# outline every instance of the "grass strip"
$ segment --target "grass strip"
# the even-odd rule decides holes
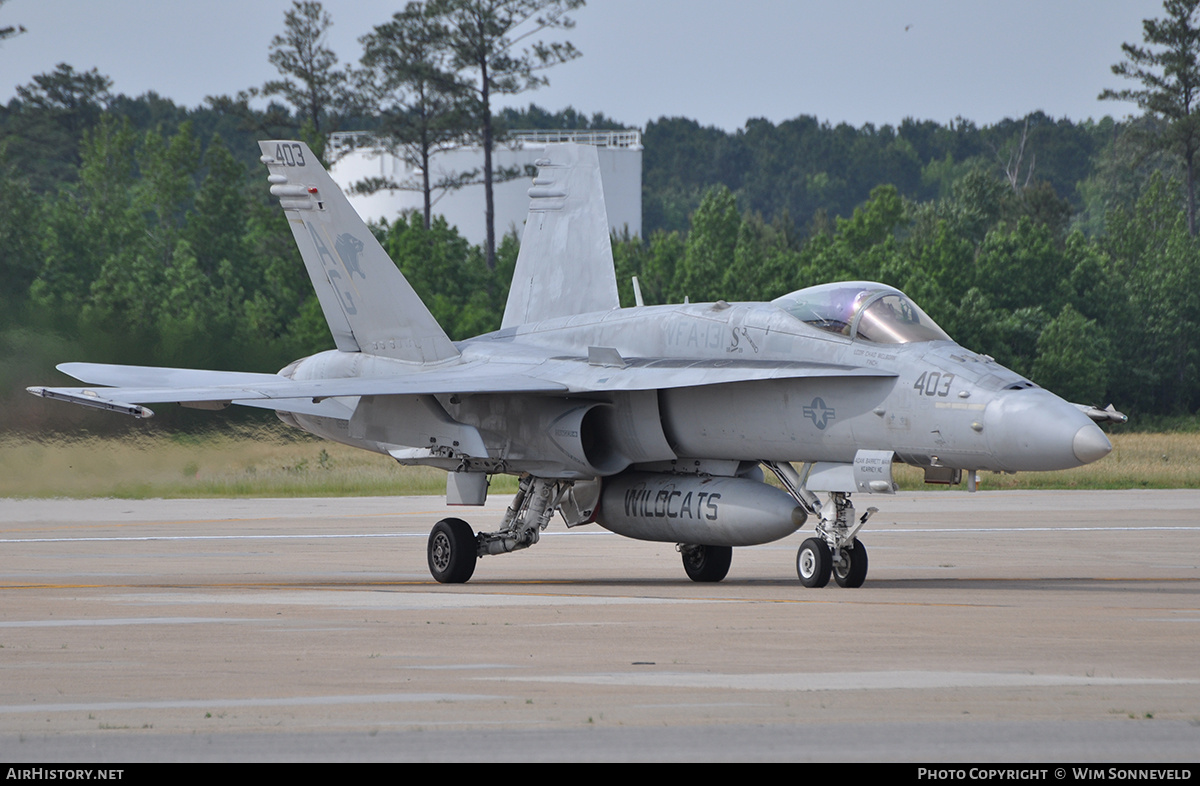
[[[392,458],[264,425],[243,427],[205,434],[143,435],[121,437],[79,436],[35,439],[15,436],[0,437],[0,497],[128,498],[196,498],[407,495],[442,494],[445,490],[445,472],[425,467],[400,467]],[[1132,433],[1111,435],[1114,452],[1093,465],[1066,471],[1010,475],[980,474],[981,489],[1103,489],[1200,487],[1200,433]],[[925,485],[921,471],[897,464],[894,473],[903,490],[945,488]],[[492,493],[514,493],[517,480],[510,476],[494,476]]]

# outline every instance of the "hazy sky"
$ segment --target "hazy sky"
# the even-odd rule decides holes
[[[1096,100],[1103,88],[1123,86],[1110,67],[1122,59],[1121,42],[1142,42],[1142,19],[1163,16],[1159,0],[619,0],[592,0],[575,15],[577,27],[565,35],[584,56],[547,72],[551,86],[505,99],[504,105],[526,106],[530,101],[552,111],[571,106],[588,115],[597,111],[635,127],[662,116],[682,116],[732,131],[756,116],[778,122],[805,114],[833,122],[894,124],[906,117],[946,122],[960,116],[982,125],[1037,110],[1075,120],[1133,114],[1133,105]],[[29,32],[0,46],[0,102],[8,102],[18,86],[66,61],[80,71],[95,68],[113,79],[113,91],[137,96],[151,90],[191,108],[207,95],[230,94],[278,76],[267,60],[269,42],[281,29],[289,0],[11,0],[0,8],[0,26],[23,24]],[[343,62],[357,60],[362,51],[357,39],[403,6],[400,0],[325,0],[335,24],[327,42]]]

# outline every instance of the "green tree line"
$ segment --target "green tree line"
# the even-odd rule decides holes
[[[955,182],[948,196],[924,202],[904,199],[894,185],[877,186],[867,201],[827,228],[801,239],[789,224],[738,210],[735,196],[725,185],[710,187],[691,216],[688,232],[658,231],[647,240],[619,237],[613,248],[624,305],[633,303],[629,277],[637,274],[646,302],[771,299],[789,291],[829,281],[864,279],[891,284],[907,292],[962,345],[986,354],[1072,401],[1102,405],[1112,402],[1132,414],[1190,414],[1200,405],[1200,296],[1195,283],[1200,272],[1200,248],[1188,232],[1178,183],[1154,174],[1134,205],[1108,211],[1105,234],[1091,236],[1039,211],[1039,197],[1011,191],[1003,180],[976,169]]]

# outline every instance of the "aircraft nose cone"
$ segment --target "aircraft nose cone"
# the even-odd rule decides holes
[[[1084,464],[1090,463],[1098,460],[1109,454],[1112,449],[1111,443],[1099,427],[1094,424],[1086,424],[1077,431],[1074,437],[1072,447],[1076,458]]]
[[[985,432],[990,433],[989,440],[995,459],[1001,468],[1012,471],[1040,471],[1069,469],[1098,460],[1111,451],[1111,445],[1099,427],[1077,408],[1044,389],[1027,389],[1001,392],[988,406],[985,416]]]

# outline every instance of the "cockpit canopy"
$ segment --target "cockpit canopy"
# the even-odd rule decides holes
[[[898,290],[878,283],[857,281],[832,283],[806,288],[781,297],[772,302],[799,320],[824,331],[883,344],[899,344],[952,339],[911,300]]]

